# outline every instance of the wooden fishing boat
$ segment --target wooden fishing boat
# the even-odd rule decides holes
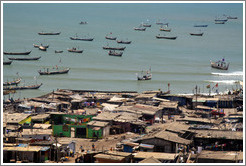
[[[160,31],[171,32],[171,28],[166,27],[162,27],[161,26]]]
[[[173,37],[167,36],[161,36],[159,35],[155,37],[158,39],[167,39],[174,40],[178,37],[177,36]]]
[[[222,19],[218,18],[214,20],[215,22],[219,21],[220,23],[220,21],[224,22],[228,21],[227,17],[226,19],[224,19],[220,18]]]
[[[10,60],[14,60],[25,61],[38,60],[42,57],[40,56],[38,57],[28,57],[14,58],[7,58]]]
[[[108,55],[113,56],[117,56],[121,57],[123,53],[124,52],[118,52],[110,50],[108,53]]]
[[[73,49],[68,49],[68,52],[78,53],[82,53],[84,51],[82,50],[78,50],[75,48],[71,48]]]
[[[117,40],[117,43],[122,44],[131,44],[131,41],[129,41]]]
[[[43,83],[35,85],[23,86],[13,86],[3,87],[3,90],[19,90],[34,89],[38,89],[42,84]]]
[[[190,33],[190,35],[195,36],[203,36],[203,33]]]
[[[105,36],[106,39],[111,40],[116,40],[117,38],[118,37],[113,37]]]
[[[13,61],[3,61],[3,65],[10,65],[12,62]]]
[[[35,44],[32,45],[36,48],[39,48],[39,45]]]
[[[6,55],[28,55],[32,52],[30,51],[26,52],[2,52]]]
[[[49,68],[47,68],[46,71],[42,71],[40,70],[37,72],[41,75],[49,75],[60,74],[64,74],[69,72],[70,68],[69,68],[58,70],[58,67],[57,70],[49,71]]]
[[[110,50],[123,50],[127,47],[114,47],[104,46],[103,49]]]
[[[21,78],[19,78],[13,81],[8,82],[4,82],[3,85],[4,86],[16,85],[20,83],[21,82]]]
[[[237,19],[237,17],[228,16],[227,19]]]
[[[194,27],[207,27],[209,25],[194,25]]]
[[[71,40],[75,40],[88,41],[93,41],[95,39],[93,38],[82,38],[74,37],[70,37]]]
[[[139,31],[145,31],[146,29],[147,28],[138,27],[134,27],[134,30]]]
[[[138,75],[137,73],[137,80],[141,81],[142,80],[151,80],[152,79],[151,68],[149,70],[148,69],[144,75],[144,73],[142,70],[141,75]]]
[[[222,70],[228,70],[229,66],[229,63],[225,62],[224,57],[223,59],[216,62],[214,62],[210,60],[211,66],[213,68],[219,69]]]
[[[55,53],[62,53],[64,51],[61,51],[55,50]]]
[[[39,50],[44,51],[48,50],[47,49],[47,48],[43,46],[39,46]]]
[[[61,32],[54,32],[56,33],[50,32],[46,33],[44,32],[40,32],[37,34],[42,35],[60,35]]]
[[[226,21],[215,21],[215,24],[225,24]]]
[[[84,21],[82,21],[78,24],[88,24],[88,22]]]
[[[151,27],[151,24],[145,23],[143,23],[142,26],[145,27]]]

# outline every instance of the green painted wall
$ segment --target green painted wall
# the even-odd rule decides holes
[[[54,137],[55,135],[60,136],[60,133],[62,133],[62,136],[69,137],[71,137],[71,130],[69,126],[67,125],[68,126],[68,130],[66,131],[62,130],[64,129],[63,126],[64,125],[52,125],[53,133]]]
[[[93,133],[95,132],[95,134],[98,134],[98,138],[102,138],[102,131],[103,133],[102,129],[101,129],[97,131],[91,129],[93,128],[88,128],[88,137],[86,138],[95,138],[97,137],[93,137]]]

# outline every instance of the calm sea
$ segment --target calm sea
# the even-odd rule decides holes
[[[237,80],[243,80],[243,4],[233,3],[151,3],[144,4],[140,3],[71,3],[4,3],[3,8],[3,51],[15,52],[32,50],[30,57],[42,56],[39,61],[15,61],[9,66],[3,66],[3,81],[11,81],[17,77],[17,71],[22,80],[21,85],[29,85],[39,83],[43,83],[39,90],[32,90],[18,91],[13,98],[35,97],[45,94],[57,89],[100,90],[131,90],[141,92],[147,90],[167,90],[167,84],[170,83],[171,93],[192,93],[195,86],[199,86],[200,92],[208,93],[207,85],[215,86],[218,82],[218,90],[223,91],[238,87]],[[57,66],[71,68],[68,74],[48,76],[39,76],[37,71],[45,67]],[[159,40],[154,37],[165,32],[159,31],[160,25],[155,24],[158,19],[169,23],[171,31],[164,34],[172,36],[178,36],[176,40]],[[108,56],[107,52],[101,48],[106,45],[115,46],[127,46],[122,57],[116,57]],[[224,58],[231,63],[228,72],[210,68],[210,60],[218,60]],[[152,74],[152,80],[146,81],[136,81],[136,74],[151,68]],[[120,39],[133,41],[130,45],[119,45],[114,41],[106,40],[105,37],[108,32]],[[224,24],[215,24],[214,19],[223,15],[238,16],[238,19],[229,20]],[[86,36],[94,37],[94,41],[75,41],[68,38],[76,34],[80,37]],[[147,21],[153,26],[142,32],[132,29]],[[46,53],[33,47],[33,44],[41,44],[50,45]],[[84,50],[83,54],[69,53],[67,48],[77,47]],[[56,36],[47,36],[37,35],[41,32],[62,32]],[[189,35],[190,32],[200,32],[205,32],[202,37]],[[207,24],[208,28],[194,28],[193,24]],[[54,50],[64,50],[62,54],[55,54]],[[88,21],[87,25],[80,25],[80,21]],[[4,60],[11,56],[2,55]]]

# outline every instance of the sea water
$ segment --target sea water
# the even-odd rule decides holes
[[[3,82],[11,81],[19,76],[23,79],[19,85],[30,85],[38,83],[44,83],[39,89],[18,91],[12,95],[14,98],[35,97],[45,94],[57,89],[96,90],[120,91],[125,90],[141,92],[147,90],[159,90],[166,91],[170,82],[171,93],[193,93],[197,84],[201,93],[208,93],[206,86],[210,84],[212,89],[218,82],[218,87],[212,90],[223,91],[227,89],[235,89],[239,87],[237,81],[243,80],[243,4],[237,3],[3,3],[3,51],[14,52],[22,52],[32,50],[30,57],[42,56],[39,61],[13,61],[11,65],[3,66]],[[49,67],[67,67],[71,68],[68,74],[39,76],[38,70]],[[210,60],[216,61],[224,57],[230,64],[228,72],[210,68]],[[107,51],[101,48],[108,45],[118,47],[127,46],[122,57],[109,56]],[[152,80],[144,81],[137,81],[136,73],[147,70],[151,67]],[[224,14],[238,17],[238,19],[229,20],[224,24],[215,24],[213,19]],[[114,41],[106,40],[105,35],[110,34],[120,39],[133,41],[128,45],[118,44]],[[160,25],[155,24],[157,20],[169,23],[170,32],[159,32]],[[135,31],[133,28],[148,20],[152,26],[144,31]],[[94,37],[94,41],[79,41],[72,40],[68,38],[76,35],[81,36]],[[177,36],[177,40],[155,39],[158,34],[163,34],[171,36]],[[41,51],[33,47],[33,44],[41,44],[50,45],[46,52]],[[76,47],[85,51],[81,54],[68,52],[67,48]],[[61,32],[61,34],[52,36],[37,34],[41,32]],[[204,36],[189,36],[190,32],[204,32]],[[207,28],[194,28],[194,24],[208,24]],[[54,50],[63,50],[63,53],[55,54]],[[87,21],[88,24],[80,25],[80,21]],[[4,60],[13,56],[2,55]]]

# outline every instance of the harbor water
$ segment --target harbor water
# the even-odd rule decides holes
[[[208,93],[206,86],[210,84],[212,92],[230,90],[239,87],[238,81],[242,81],[244,76],[243,33],[243,4],[237,3],[4,3],[3,8],[3,51],[10,52],[22,52],[32,50],[31,54],[26,56],[34,57],[41,56],[38,61],[13,61],[11,65],[3,65],[3,82],[11,81],[19,76],[23,79],[19,85],[32,85],[38,83],[44,83],[38,90],[24,90],[10,95],[15,98],[34,97],[43,95],[57,89],[124,91],[134,91],[159,90],[166,91],[170,82],[170,89],[172,94],[183,93],[193,93],[196,84],[201,92]],[[39,75],[38,70],[49,67],[56,67],[69,67],[70,71],[66,74],[54,75]],[[106,45],[117,47],[127,46],[122,57],[109,56],[107,51],[101,48]],[[209,60],[216,61],[223,58],[230,63],[229,69],[225,71],[211,68]],[[152,79],[147,81],[137,81],[136,73],[148,70],[151,66]],[[225,15],[239,17],[235,19],[230,19],[224,24],[215,24],[214,18]],[[131,44],[119,44],[114,40],[108,40],[104,37],[110,33],[118,39],[131,40]],[[169,23],[170,32],[159,32],[160,25],[155,24],[157,20]],[[133,27],[137,27],[143,22],[147,22],[153,25],[144,31],[135,31]],[[94,41],[83,41],[69,40],[76,35],[81,36],[93,37]],[[155,39],[157,34],[173,36],[177,36],[177,40]],[[50,46],[45,52],[33,47],[33,44],[41,44]],[[82,54],[69,52],[66,50],[73,47],[84,50]],[[37,35],[41,32],[61,32],[61,35]],[[190,32],[204,32],[203,36],[190,36]],[[195,24],[205,24],[209,27],[194,27]],[[2,54],[2,60],[6,60],[11,56]],[[82,21],[87,21],[89,24],[78,24]],[[55,50],[63,50],[63,53],[55,53]],[[218,83],[218,87],[214,86]]]

